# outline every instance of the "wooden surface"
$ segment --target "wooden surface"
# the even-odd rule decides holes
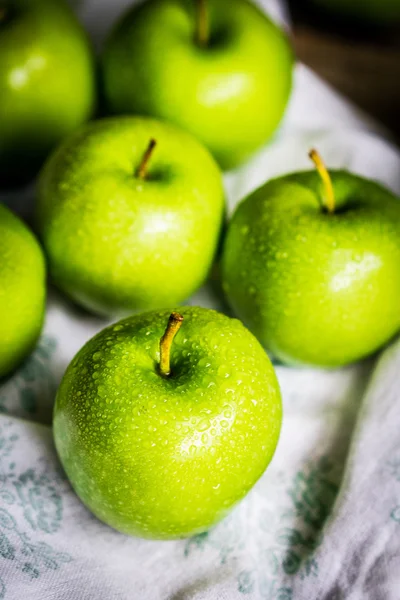
[[[344,94],[383,123],[400,142],[400,28],[378,30],[373,27],[366,27],[359,24],[345,22],[317,12],[304,1],[291,0],[291,9],[294,22],[293,35],[293,44],[298,58]]]

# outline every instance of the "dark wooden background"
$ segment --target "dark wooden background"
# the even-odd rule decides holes
[[[294,22],[293,35],[293,44],[298,58],[349,98],[384,124],[400,142],[400,25],[392,25],[385,28],[354,22],[350,22],[316,10],[305,0],[290,0],[290,8]]]

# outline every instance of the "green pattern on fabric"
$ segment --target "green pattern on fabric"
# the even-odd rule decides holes
[[[39,420],[47,423],[51,422],[51,408],[57,389],[57,382],[54,376],[51,362],[57,347],[57,342],[52,336],[43,335],[35,349],[14,374],[0,386],[0,412],[12,416],[19,416],[29,419]]]
[[[28,581],[38,579],[44,571],[59,569],[64,564],[73,560],[69,554],[58,551],[44,541],[32,541],[31,531],[53,534],[61,527],[63,515],[63,505],[60,485],[63,480],[62,474],[51,470],[45,459],[37,461],[37,466],[20,472],[17,465],[12,459],[15,447],[18,443],[18,436],[14,431],[14,422],[6,421],[0,427],[0,563],[12,561],[15,568],[26,576]],[[6,597],[6,586],[0,575],[0,599]],[[21,527],[21,519],[16,516],[22,512],[27,528]]]
[[[294,477],[289,487],[283,495],[282,509],[277,516],[267,508],[262,506],[257,509],[257,518],[251,529],[239,506],[237,511],[214,529],[196,536],[186,542],[184,552],[186,558],[195,552],[213,549],[218,552],[219,561],[222,566],[227,560],[249,562],[248,567],[242,570],[237,577],[237,590],[244,595],[255,593],[266,600],[293,600],[293,592],[290,586],[290,577],[297,574],[301,579],[318,576],[318,563],[313,557],[313,552],[322,542],[322,529],[334,503],[338,489],[339,475],[336,466],[323,456],[317,461],[308,463]],[[281,586],[282,579],[288,580],[288,585]]]

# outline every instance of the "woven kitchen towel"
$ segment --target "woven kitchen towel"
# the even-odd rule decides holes
[[[45,330],[35,351],[12,377],[0,385],[0,597],[9,600],[214,600],[257,599],[280,600],[399,600],[400,589],[400,341],[383,352],[380,357],[349,368],[329,372],[276,366],[284,401],[284,422],[279,447],[270,468],[243,502],[222,523],[207,533],[177,542],[153,542],[125,537],[99,522],[81,504],[65,478],[54,451],[51,428],[51,412],[57,385],[70,359],[83,343],[107,323],[72,306],[56,292],[50,289]],[[373,133],[374,125],[302,67],[297,68],[295,90],[289,113],[276,140],[246,165],[225,177],[230,212],[243,195],[267,179],[287,171],[309,167],[307,150],[316,145],[330,166],[342,166],[379,180],[400,193],[400,156],[394,148]],[[110,24],[124,2],[88,0],[78,3],[78,10],[98,43],[104,34],[99,25]],[[33,189],[3,196],[3,200],[28,217],[32,207]],[[225,310],[220,298],[205,285],[189,302]],[[265,7],[282,16],[276,3],[264,1]]]

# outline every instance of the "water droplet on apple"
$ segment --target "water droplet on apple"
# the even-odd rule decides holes
[[[254,296],[256,293],[256,287],[253,285],[249,287],[248,290],[249,295]]]
[[[222,365],[218,368],[217,372],[218,376],[226,378],[230,376],[230,372],[227,369],[226,365]]]
[[[197,430],[200,432],[206,431],[210,426],[210,421],[206,419],[204,419],[200,421],[197,427]]]

